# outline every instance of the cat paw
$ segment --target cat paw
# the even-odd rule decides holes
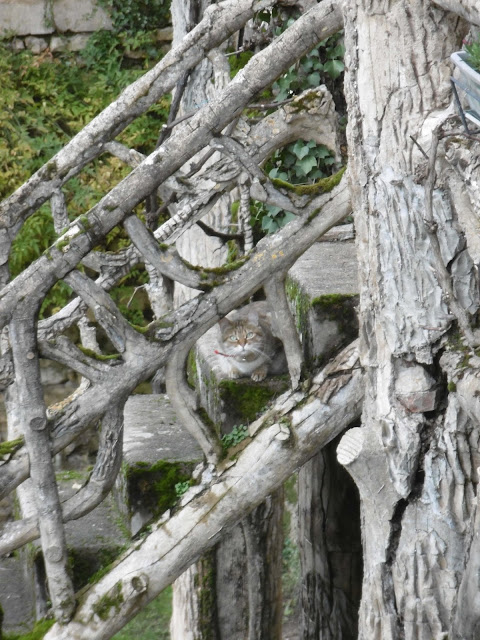
[[[264,381],[263,380],[267,377],[267,373],[268,369],[267,366],[262,366],[258,368],[251,374],[251,379],[256,382]]]

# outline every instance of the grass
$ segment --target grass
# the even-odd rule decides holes
[[[168,587],[158,596],[119,632],[112,638],[115,640],[170,640],[169,626],[172,609],[172,587]]]

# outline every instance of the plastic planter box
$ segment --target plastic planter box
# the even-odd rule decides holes
[[[459,78],[454,80],[455,85],[465,93],[468,103],[470,109],[463,114],[478,126],[480,126],[480,73],[476,71],[466,62],[467,52],[463,51],[459,51],[451,54],[451,60],[457,68],[460,74]]]

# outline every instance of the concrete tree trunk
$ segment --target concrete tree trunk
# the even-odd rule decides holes
[[[454,620],[456,610],[463,607],[458,595],[470,543],[466,534],[471,529],[476,508],[479,422],[468,420],[454,390],[455,384],[448,385],[442,358],[455,342],[456,302],[470,319],[478,307],[476,270],[468,252],[472,229],[461,225],[452,190],[445,177],[454,171],[445,161],[446,147],[438,147],[437,181],[427,157],[433,147],[433,129],[446,118],[451,99],[449,55],[458,48],[469,27],[456,15],[422,0],[381,2],[366,0],[344,1],[346,60],[345,86],[349,117],[348,132],[350,182],[356,221],[360,282],[360,310],[361,360],[367,374],[362,428],[348,431],[340,444],[339,457],[354,478],[360,492],[364,549],[364,575],[358,637],[362,640],[428,640],[444,638],[478,638],[478,629]],[[442,273],[434,259],[436,241],[453,287],[453,296],[442,285]],[[473,203],[467,196],[462,205],[472,212]],[[429,207],[433,214],[433,224],[429,224]]]

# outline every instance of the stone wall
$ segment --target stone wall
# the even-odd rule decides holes
[[[55,33],[82,33],[111,28],[112,24],[108,14],[98,4],[95,0],[1,0],[0,5],[0,36],[4,37],[13,36],[44,36]]]
[[[94,0],[0,0],[0,38],[6,38],[11,40],[11,45],[15,50],[29,49],[37,55],[48,48],[52,53],[60,51],[78,51],[84,48],[91,33],[101,29],[111,29],[112,25],[111,19],[104,9]]]

